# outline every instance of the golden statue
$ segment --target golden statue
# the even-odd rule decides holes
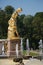
[[[17,30],[16,21],[16,19],[18,15],[22,10],[21,8],[18,8],[12,15],[9,21],[8,22],[9,25],[8,30],[8,39],[13,39],[19,37]]]

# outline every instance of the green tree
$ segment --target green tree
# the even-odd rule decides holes
[[[7,22],[10,18],[12,14],[15,10],[12,6],[9,5],[5,7],[4,10],[6,14],[6,20]]]
[[[17,27],[20,37],[24,37],[26,32],[25,31],[25,27],[23,23],[23,20],[25,16],[23,13],[20,17],[20,14],[17,19]]]
[[[6,29],[6,25],[5,22],[6,24],[5,19],[6,16],[5,11],[1,10],[0,11],[0,38],[3,38],[4,35],[6,35],[5,31],[6,33],[5,27]]]
[[[29,15],[28,15],[24,17],[23,22],[25,26],[26,30],[26,37],[29,38],[31,37],[32,29],[32,25],[31,25],[33,18],[33,16]]]
[[[29,38],[30,47],[31,49],[32,43],[32,26],[33,16],[29,15],[28,15],[24,17],[23,22],[25,26],[26,30],[25,38]]]
[[[6,9],[4,9],[7,14],[12,14],[14,11],[15,9],[11,6],[9,5],[4,8]]]
[[[34,43],[37,43],[35,45],[37,49],[38,47],[38,43],[40,39],[43,39],[43,12],[39,12],[37,13],[36,13],[32,22],[33,29],[33,33],[32,38]]]
[[[0,38],[7,38],[8,25],[8,21],[10,18],[14,10],[15,9],[11,6],[6,6],[4,10],[1,10],[0,8]]]
[[[15,10],[13,7],[8,5],[9,6],[6,6],[4,10],[6,15],[5,19],[6,23],[5,21],[6,26],[6,30],[7,32],[5,33],[8,33],[8,22],[12,14]],[[7,35],[6,36],[7,38]]]
[[[35,14],[37,15],[34,16],[34,19],[32,23],[33,27],[33,37],[35,37],[37,39],[43,39],[43,12],[39,12]]]

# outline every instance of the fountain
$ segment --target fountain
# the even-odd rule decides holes
[[[6,43],[7,39],[0,39],[0,57],[7,57],[7,51],[8,49],[7,44],[9,43]]]
[[[26,56],[25,54],[24,59],[28,59],[33,57],[29,55],[30,50],[29,47],[29,40],[27,38],[26,43]]]
[[[40,53],[39,53],[41,56],[42,52],[42,40],[40,40],[39,43],[39,49]]]
[[[23,56],[23,38],[21,38],[21,53]]]
[[[4,48],[4,44],[2,44],[2,55],[5,55]]]
[[[21,57],[19,57],[18,44],[16,44],[16,58],[13,59],[13,61],[15,61],[15,62],[19,62],[23,60],[22,56]],[[23,39],[21,38],[21,54],[23,52],[23,46],[22,43],[23,43]],[[21,55],[22,55],[22,54]]]
[[[29,40],[27,38],[26,42],[26,46],[29,53],[30,48],[29,50]]]
[[[21,43],[21,40],[17,31],[17,25],[16,26],[17,18],[20,12],[22,12],[22,9],[21,8],[19,8],[13,12],[13,14],[11,15],[11,18],[9,19],[9,21],[8,21],[8,36],[7,36],[7,46],[8,46],[7,55],[8,57],[13,57],[13,58],[16,57],[15,59],[18,59],[18,57],[21,54],[21,52],[19,52],[21,48],[20,46],[21,44],[20,43]],[[5,49],[4,49],[4,45],[2,46],[2,49],[0,50],[0,52],[3,51],[2,54],[4,54]],[[1,45],[1,43],[0,44]],[[1,54],[1,53],[0,54]],[[20,58],[19,59],[20,59]]]
[[[29,40],[27,38],[26,43],[26,47],[27,51],[26,49],[27,53],[27,57],[29,54],[29,49],[30,51],[29,46]]]
[[[43,46],[42,39],[40,39],[39,44],[39,51],[40,61],[43,57]]]
[[[17,43],[16,45],[16,57],[12,60],[15,62],[17,62],[22,61],[22,57],[19,57],[18,45]]]
[[[18,59],[18,52],[19,54],[18,49],[18,44],[16,44],[16,55]]]
[[[18,61],[22,59],[23,58],[19,57],[20,53],[19,50],[20,52],[20,44],[21,40],[19,36],[17,31],[17,27],[16,23],[17,19],[16,21],[18,15],[22,10],[23,9],[19,8],[15,11],[14,12],[11,17],[9,21],[8,22],[9,26],[8,27],[8,35],[7,39],[9,39],[10,43],[8,44],[9,46],[8,47],[9,51],[8,49],[9,53],[9,56],[12,57],[13,56],[14,57],[13,61]]]
[[[10,56],[14,56],[16,54],[17,58],[19,54],[18,51],[19,49],[20,51],[20,43],[21,41],[17,31],[17,27],[16,23],[17,19],[16,21],[18,15],[22,10],[23,9],[19,8],[15,11],[14,12],[11,17],[9,21],[8,22],[9,26],[8,27],[8,37],[7,37],[9,40],[10,41],[9,46],[9,52]],[[15,52],[16,50],[16,53]]]

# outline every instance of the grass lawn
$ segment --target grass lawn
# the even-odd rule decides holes
[[[30,51],[28,54],[31,56],[39,56],[39,54],[33,51]],[[25,49],[23,52],[23,55],[27,55],[27,51]]]

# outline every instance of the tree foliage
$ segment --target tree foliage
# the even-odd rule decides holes
[[[0,11],[0,38],[3,38],[3,36],[6,36],[6,31],[7,23],[5,19],[6,17],[5,11],[1,10]]]
[[[24,14],[20,16],[18,16],[17,21],[17,26],[20,37],[24,37],[26,33],[25,27],[23,23],[23,20],[25,16]]]
[[[14,8],[11,6],[6,6],[4,10],[1,10],[0,8],[0,38],[7,38],[8,25],[8,20],[10,19],[12,12],[13,14]]]
[[[43,12],[38,12],[40,13],[36,13],[35,15],[32,23],[33,27],[33,37],[37,39],[43,39]]]
[[[37,49],[39,44],[38,43],[40,39],[43,39],[43,12],[39,12],[37,13],[36,13],[32,22],[33,30],[32,37],[34,44],[35,42],[35,46]]]
[[[23,22],[25,26],[26,30],[26,34],[27,38],[30,38],[32,31],[32,25],[31,25],[33,18],[33,16],[29,15],[28,15],[24,17]]]
[[[15,9],[11,6],[9,5],[4,8],[6,9],[4,9],[7,14],[12,14],[14,11]]]

